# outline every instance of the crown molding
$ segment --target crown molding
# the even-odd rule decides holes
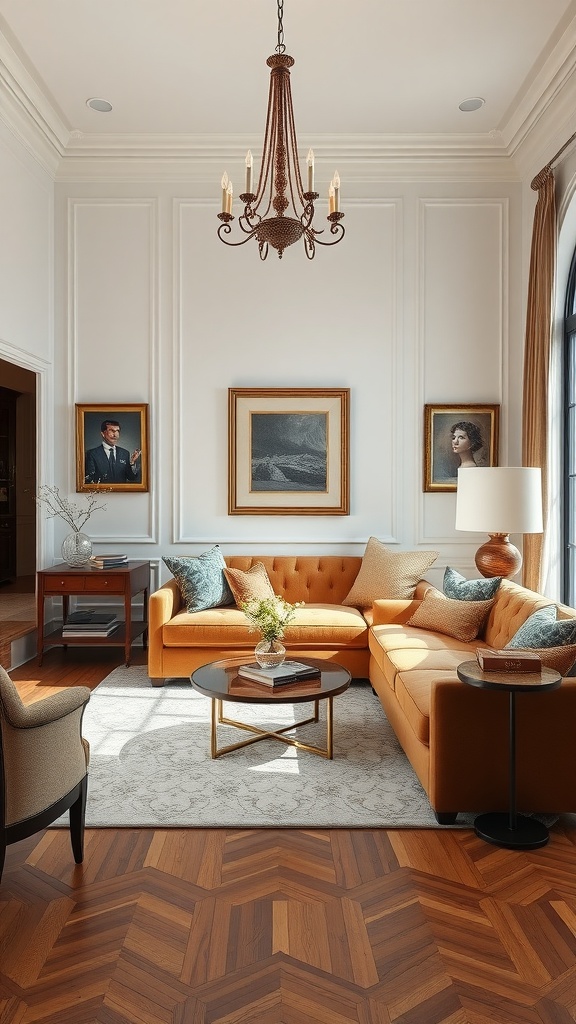
[[[155,158],[209,160],[228,158],[244,160],[247,148],[262,149],[263,137],[244,134],[140,134],[124,135],[85,133],[74,131],[70,135],[65,154],[67,158],[81,157],[112,159],[125,158],[151,159]],[[305,152],[312,145],[316,156],[333,159],[342,155],[364,160],[376,159],[380,161],[396,157],[415,157],[421,152],[447,157],[452,155],[477,157],[482,155],[498,153],[507,155],[500,131],[492,131],[484,134],[368,134],[300,135],[300,149]]]
[[[50,175],[55,175],[59,164],[64,155],[69,133],[54,109],[16,54],[4,36],[0,32],[0,92],[2,99],[0,106],[0,117],[9,129]]]
[[[327,183],[334,164],[344,171],[349,182],[362,183],[401,180],[453,179],[458,180],[519,180],[517,170],[505,151],[500,133],[493,132],[483,135],[350,135],[300,136],[300,149],[303,154],[313,145],[319,177],[324,164],[329,170],[326,174]],[[253,136],[181,135],[146,136],[83,135],[75,131],[55,176],[60,182],[85,181],[172,181],[211,186],[225,168],[242,167],[247,148],[257,152],[263,143]]]
[[[475,158],[443,157],[422,150],[415,154],[380,160],[364,161],[360,158],[348,161],[340,154],[325,175],[327,188],[334,163],[350,184],[369,185],[399,182],[442,181],[461,182],[484,181],[504,181],[519,182],[521,178],[515,163],[507,157],[479,159]],[[182,183],[199,190],[203,196],[207,190],[220,198],[219,184],[223,169],[236,165],[243,168],[243,160],[233,161],[228,154],[225,160],[199,163],[197,158],[163,159],[86,159],[66,158],[60,164],[54,180],[59,183],[98,183],[119,184]]]
[[[247,148],[259,151],[258,138],[242,135],[223,136],[182,134],[132,135],[88,134],[70,129],[5,38],[0,32],[0,119],[55,180],[64,182],[97,180],[112,182],[185,181],[211,183],[215,167],[243,160]],[[372,182],[376,180],[521,180],[521,170],[515,155],[527,147],[526,143],[561,97],[564,90],[570,88],[576,67],[576,20],[575,16],[523,95],[519,97],[501,128],[484,134],[402,135],[398,134],[300,137],[302,152],[312,145],[320,165],[324,160],[344,167],[349,180]]]
[[[513,156],[537,126],[539,122],[570,81],[576,68],[576,17],[574,17],[538,73],[520,98],[518,98],[502,132],[504,143],[509,154]]]
[[[0,89],[3,95],[0,118],[56,182],[76,181],[137,182],[165,181],[212,185],[215,173],[221,174],[225,164],[243,163],[246,150],[262,148],[257,137],[237,134],[228,136],[181,134],[132,135],[88,134],[68,128],[4,36],[0,32]],[[300,145],[303,152],[313,145],[319,167],[325,161],[343,167],[349,180],[371,182],[377,181],[442,179],[459,180],[518,180],[518,175],[506,149],[501,133],[494,131],[486,134],[422,135],[364,134],[344,136],[301,136]]]
[[[188,182],[200,185],[211,183],[225,166],[242,165],[247,148],[258,152],[259,144],[253,136],[173,135],[85,135],[76,131],[67,134],[61,123],[57,126],[60,134],[55,134],[47,118],[22,90],[5,65],[0,60],[0,88],[4,95],[0,117],[25,148],[57,182],[91,181],[122,182]],[[407,180],[519,180],[518,171],[503,145],[500,133],[493,132],[483,135],[358,135],[299,138],[303,153],[313,144],[318,166],[336,164],[344,169],[349,181],[364,182]]]
[[[530,179],[544,166],[550,161],[576,129],[576,81],[575,66],[569,78],[564,79],[561,90],[557,90],[550,99],[546,107],[528,135],[522,141],[514,151],[514,161],[523,179]]]

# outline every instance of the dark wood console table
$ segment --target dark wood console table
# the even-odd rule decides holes
[[[148,598],[150,582],[150,561],[134,561],[124,567],[106,570],[93,569],[89,566],[73,568],[64,563],[37,572],[37,591],[38,627],[37,654],[41,665],[45,648],[56,646],[108,646],[125,647],[125,664],[130,665],[130,651],[132,642],[142,634],[144,647],[147,647],[148,625]],[[69,599],[72,595],[85,597],[120,596],[124,598],[125,620],[109,637],[62,638],[62,628],[44,636],[44,617],[45,599],[60,596],[62,600],[63,622],[68,617]],[[144,595],[143,620],[132,622],[132,598],[141,591]]]

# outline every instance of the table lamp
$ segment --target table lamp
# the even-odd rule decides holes
[[[509,534],[541,533],[543,529],[542,511],[541,468],[513,467],[469,467],[458,469],[456,513],[456,530],[489,533],[490,539],[479,548],[475,556],[476,567],[483,577],[512,577],[521,569],[522,555],[509,539]]]

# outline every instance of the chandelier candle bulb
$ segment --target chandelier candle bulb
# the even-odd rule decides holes
[[[307,191],[311,193],[314,191],[314,154],[312,149],[310,148],[307,155]]]
[[[334,188],[334,210],[330,212],[339,212],[339,203],[340,183],[340,179],[339,175],[337,171],[335,171],[332,183]]]
[[[328,193],[329,203],[329,214],[335,213],[335,188],[332,182],[329,187]]]
[[[221,180],[222,196],[222,208],[221,212],[226,214],[227,210],[227,190],[229,181],[227,172],[225,171],[223,175]]]
[[[226,200],[226,208],[225,212],[232,215],[233,193],[233,186],[230,180],[227,187]]]
[[[252,184],[253,162],[253,158],[252,154],[250,150],[248,150],[245,160],[246,170],[246,179],[245,192],[251,195],[252,191]]]

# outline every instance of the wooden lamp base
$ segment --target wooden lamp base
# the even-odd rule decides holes
[[[490,539],[477,550],[475,557],[476,566],[481,575],[488,578],[499,576],[504,577],[511,577],[517,574],[522,565],[522,556],[518,549],[510,542],[508,534],[497,533],[490,535]]]

